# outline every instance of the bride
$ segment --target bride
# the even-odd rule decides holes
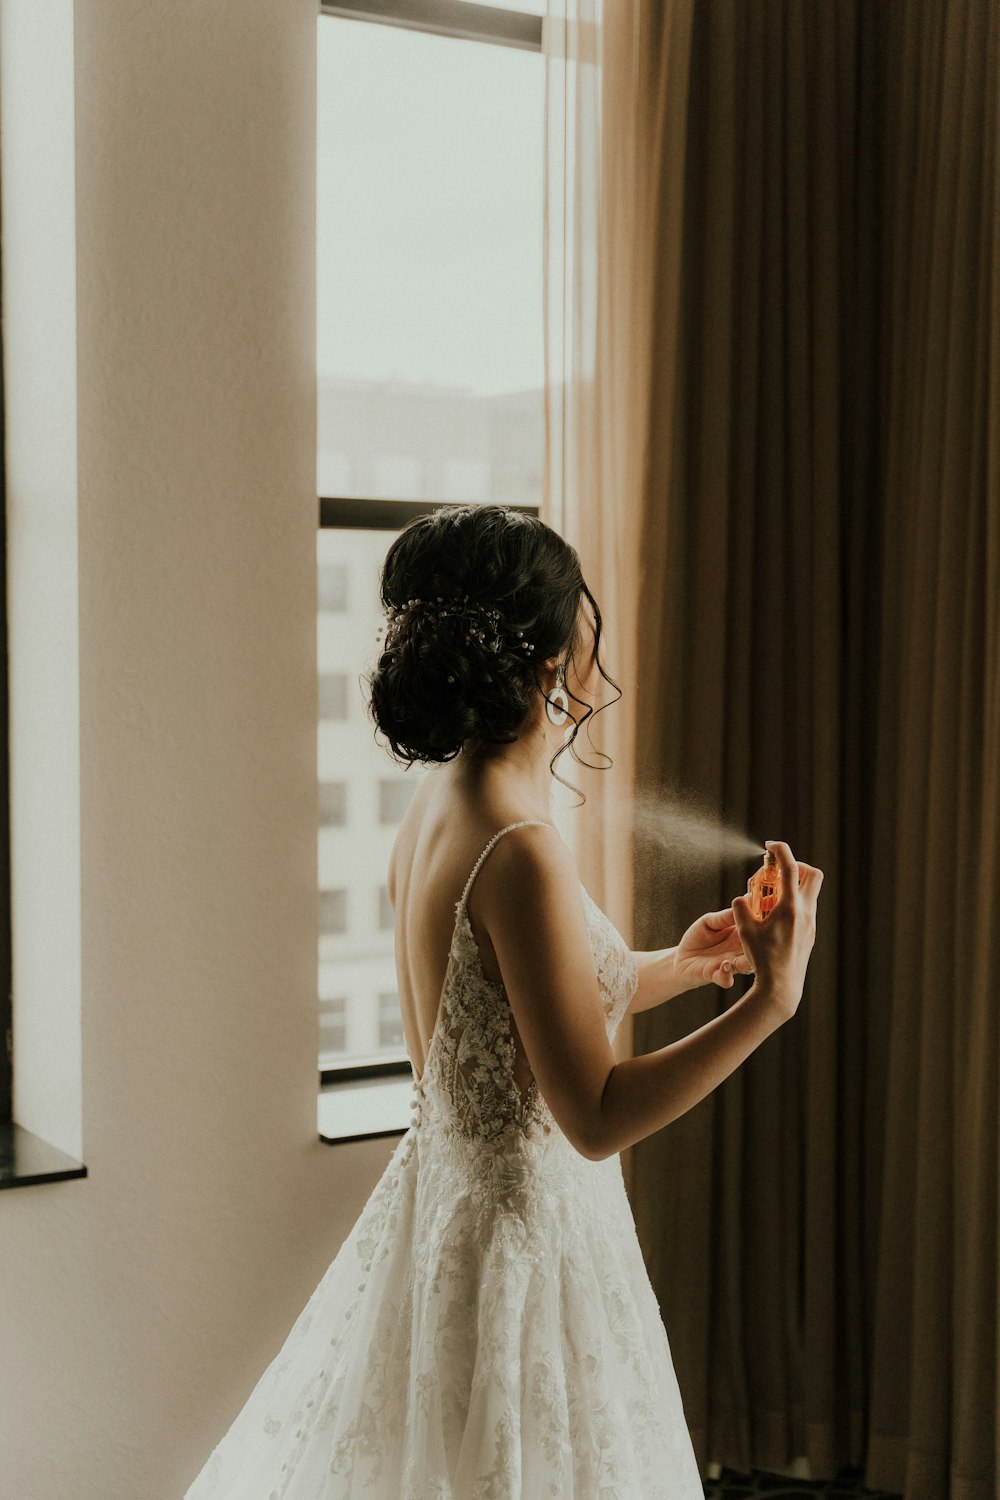
[[[551,817],[553,763],[590,714],[600,675],[601,616],[572,547],[540,519],[500,506],[443,507],[410,523],[391,544],[380,577],[386,636],[368,682],[370,715],[397,760],[434,765],[412,799],[397,835],[388,873],[404,1034],[414,1072],[411,1122],[357,1221],[235,1420],[185,1494],[191,1500],[699,1500],[703,1491],[664,1328],[638,1243],[617,1153],[678,1118],[710,1093],[797,1010],[814,937],[822,870],[796,861],[786,843],[771,841],[781,875],[779,901],[765,922],[756,921],[744,897],[693,922],[674,949],[634,954],[586,890]],[[710,981],[730,989],[737,973],[754,973],[754,984],[725,1011],[689,1035],[652,1053],[616,1061],[611,1042],[623,1016]]]

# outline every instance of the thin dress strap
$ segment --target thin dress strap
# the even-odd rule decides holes
[[[489,852],[502,835],[511,830],[523,826],[539,825],[551,827],[555,829],[555,825],[544,820],[536,819],[527,819],[507,825],[494,834],[477,860],[469,877],[456,909],[465,906],[472,884],[479,869]]]

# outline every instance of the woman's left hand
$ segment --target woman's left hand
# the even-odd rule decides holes
[[[736,929],[732,908],[727,908],[721,911],[710,912],[696,920],[685,932],[676,946],[675,961],[678,979],[683,982],[685,988],[696,988],[712,981],[722,988],[732,988],[737,973],[753,973],[752,963],[744,951]]]

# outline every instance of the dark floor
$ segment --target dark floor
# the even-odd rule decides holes
[[[853,1469],[844,1470],[836,1479],[823,1482],[793,1479],[758,1470],[750,1475],[743,1475],[724,1467],[721,1476],[714,1480],[703,1480],[705,1500],[743,1500],[747,1497],[762,1500],[812,1500],[819,1495],[826,1500],[903,1500],[900,1496],[881,1490],[871,1490],[861,1487],[861,1470]]]

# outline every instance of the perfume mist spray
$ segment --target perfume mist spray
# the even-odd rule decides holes
[[[771,850],[766,850],[762,866],[750,877],[746,894],[752,913],[757,920],[764,922],[777,901],[780,887],[781,872],[775,853]]]

